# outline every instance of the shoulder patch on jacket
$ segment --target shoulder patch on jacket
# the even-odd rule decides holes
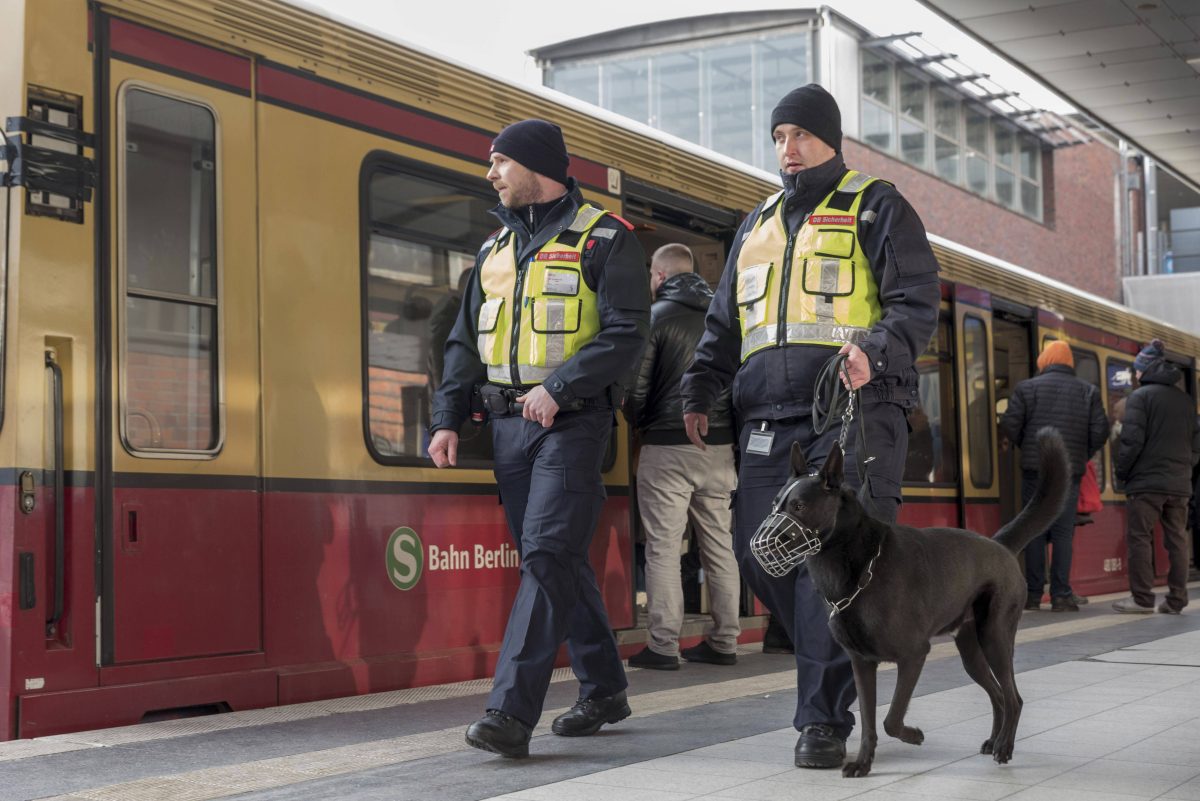
[[[629,222],[622,217],[610,211],[608,214],[613,218],[624,226],[627,230],[632,231],[634,230],[634,225]]]
[[[501,227],[490,234],[482,244],[478,252],[483,253],[491,249],[498,239],[503,238],[508,232],[507,228]]]

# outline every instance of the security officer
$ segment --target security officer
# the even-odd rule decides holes
[[[936,327],[940,294],[936,262],[918,216],[892,185],[846,167],[841,154],[841,115],[835,99],[821,86],[812,83],[787,94],[771,113],[771,128],[785,189],[757,206],[737,233],[693,363],[683,379],[685,422],[691,440],[702,448],[708,412],[721,390],[732,382],[739,433],[739,486],[734,503],[736,552],[743,576],[784,626],[796,647],[798,698],[794,724],[800,734],[795,750],[796,767],[824,768],[841,766],[854,720],[849,708],[856,695],[849,658],[828,631],[829,606],[816,592],[804,566],[783,578],[770,578],[751,555],[748,542],[788,478],[790,445],[797,440],[813,465],[822,463],[841,430],[837,424],[817,435],[811,417],[815,382],[823,365],[835,354],[846,354],[851,388],[860,389],[860,412],[866,427],[869,495],[877,518],[895,520],[907,447],[906,409],[915,406],[919,395],[914,361],[926,348]],[[855,436],[847,436],[847,465],[856,465]],[[858,490],[857,471],[849,468],[846,482]]]
[[[532,728],[539,720],[558,649],[565,639],[581,688],[577,704],[553,722],[552,732],[565,736],[587,736],[628,716],[627,683],[588,554],[604,495],[600,466],[610,437],[621,377],[639,360],[649,326],[649,286],[644,254],[628,223],[584,200],[574,179],[567,177],[569,159],[559,126],[540,120],[525,120],[504,128],[492,143],[488,176],[501,201],[493,212],[504,226],[483,243],[455,326],[446,344],[444,380],[435,397],[429,453],[438,468],[456,465],[459,427],[468,414],[473,390],[479,385],[491,416],[496,477],[507,520],[521,557],[521,583],[509,618],[485,715],[466,730],[468,744],[508,757],[526,757]]]

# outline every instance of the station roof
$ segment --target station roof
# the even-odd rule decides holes
[[[1194,184],[1200,187],[1200,3],[1195,0],[920,0],[926,5],[1034,76],[1080,110]]]

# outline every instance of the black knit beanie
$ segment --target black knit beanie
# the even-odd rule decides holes
[[[569,158],[560,127],[536,118],[513,123],[502,130],[493,141],[490,152],[499,153],[512,159],[533,172],[539,173],[565,186],[568,180],[567,173]]]
[[[841,152],[842,134],[840,110],[834,97],[818,84],[812,83],[789,92],[775,107],[771,115],[770,130],[772,134],[779,124],[792,124],[803,128],[816,136],[838,152]]]

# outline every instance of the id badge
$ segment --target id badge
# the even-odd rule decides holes
[[[751,431],[749,437],[747,448],[747,453],[766,456],[770,454],[773,441],[775,434],[773,431]]]
[[[544,283],[544,294],[571,296],[577,295],[579,291],[579,273],[571,271],[548,269],[545,274]]]

